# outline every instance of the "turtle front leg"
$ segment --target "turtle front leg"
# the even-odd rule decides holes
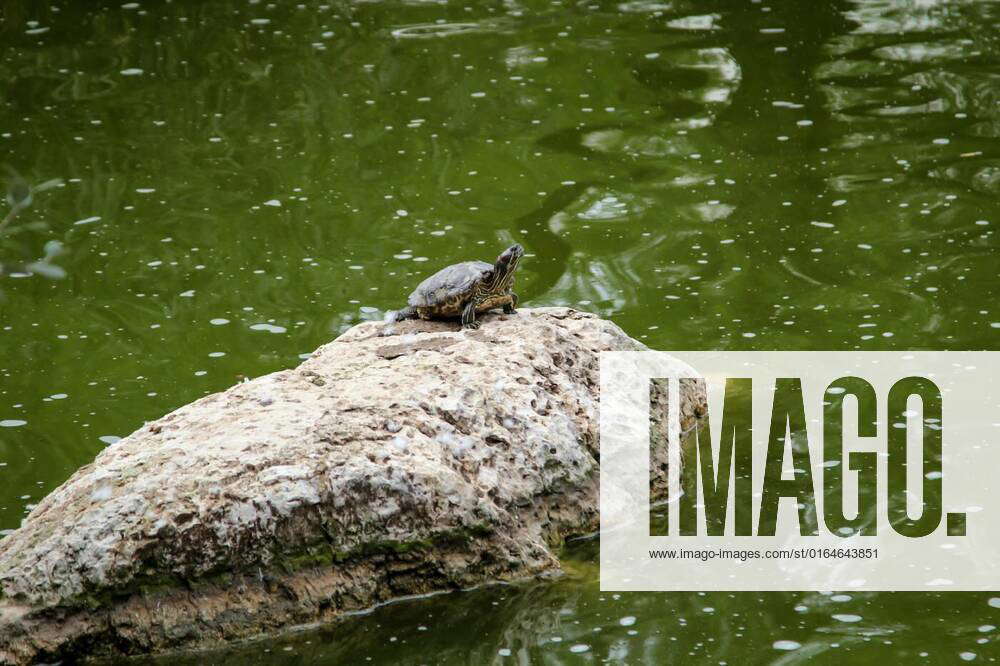
[[[465,305],[462,311],[461,321],[463,329],[478,329],[482,323],[476,320],[476,309],[477,301],[474,299],[470,299]]]
[[[514,293],[509,294],[511,298],[510,302],[503,305],[503,312],[506,314],[516,314],[516,306],[518,302],[518,296]]]
[[[418,318],[417,309],[411,306],[408,306],[404,308],[389,314],[388,319],[391,321],[399,322],[408,319]]]

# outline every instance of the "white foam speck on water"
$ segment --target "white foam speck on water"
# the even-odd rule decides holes
[[[270,24],[271,20],[268,18],[255,18],[250,20],[250,23],[254,25],[259,25],[261,26]]]
[[[195,290],[191,289],[193,290],[188,290],[180,293],[179,296],[181,297],[190,298],[194,296],[195,294]]]
[[[853,614],[835,614],[831,617],[839,622],[850,623],[854,623],[859,622],[863,619],[861,616]]]
[[[92,216],[74,222],[73,225],[83,225],[92,223],[100,221],[102,218],[99,216]]]
[[[17,419],[6,419],[4,420],[0,420],[0,427],[18,427],[26,425],[28,421]]]
[[[802,647],[800,643],[790,640],[778,640],[773,643],[772,647],[778,650],[789,651],[796,650]]]
[[[221,318],[212,318],[209,323],[216,326],[224,325],[230,323],[229,319]]]
[[[142,194],[147,194],[156,192],[155,188],[136,188],[135,192]]]
[[[271,199],[269,200],[264,202],[263,205],[267,206],[276,207],[281,207],[282,205],[281,201],[276,199]]]
[[[844,199],[837,199],[839,200],[835,200],[832,204],[834,207],[838,207],[843,205],[847,203],[848,202]]]
[[[636,616],[624,616],[619,621],[620,626],[633,626],[636,622]]]
[[[99,441],[108,445],[114,444],[120,441],[121,437],[116,436],[112,435],[106,435],[98,437]]]
[[[52,400],[60,400],[64,399],[68,397],[68,394],[62,393],[58,393],[56,394],[52,394],[52,395],[48,397]]]
[[[259,324],[254,324],[249,327],[251,330],[260,331],[266,331],[275,334],[285,333],[288,330],[284,327],[266,323],[257,323]]]
[[[138,76],[143,74],[144,70],[140,68],[125,68],[127,69],[121,70],[120,74],[124,76]]]
[[[498,651],[498,655],[502,657],[506,657],[511,656],[512,653],[510,649],[506,648],[500,648]]]
[[[1000,597],[991,597],[988,601],[988,605],[995,608],[1000,608]]]
[[[590,651],[590,646],[585,644],[575,644],[570,648],[570,652],[575,653],[584,653]]]
[[[976,653],[966,651],[960,653],[959,656],[963,661],[974,661],[977,657]]]

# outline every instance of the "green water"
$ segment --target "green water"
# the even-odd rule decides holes
[[[33,184],[62,177],[64,186],[39,193],[17,223],[46,223],[47,230],[24,231],[5,247],[6,260],[38,258],[47,239],[64,242],[66,280],[5,276],[0,283],[0,529],[13,529],[33,505],[114,439],[189,401],[252,376],[284,368],[351,325],[399,306],[421,277],[447,262],[490,257],[513,240],[526,246],[518,288],[524,305],[572,304],[610,317],[633,335],[660,349],[998,349],[1000,337],[998,226],[1000,222],[1000,3],[922,0],[790,1],[478,2],[17,2],[0,3],[0,158]],[[581,544],[566,555],[572,575],[558,582],[501,587],[396,604],[321,630],[189,661],[268,664],[575,663],[944,663],[997,661],[1000,601],[987,594],[603,594],[598,591],[593,544]],[[781,639],[803,647],[786,653],[771,647]]]

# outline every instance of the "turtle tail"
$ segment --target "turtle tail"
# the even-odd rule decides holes
[[[397,322],[405,320],[417,318],[417,312],[415,307],[408,306],[399,310],[389,313],[389,317],[386,317],[391,321]]]

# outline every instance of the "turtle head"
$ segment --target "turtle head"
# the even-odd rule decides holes
[[[488,291],[497,292],[507,288],[511,281],[515,270],[520,259],[524,253],[523,247],[519,244],[513,244],[502,252],[497,258],[492,274]]]
[[[517,263],[524,254],[524,248],[519,244],[513,244],[501,253],[497,258],[495,265],[495,272],[498,274],[504,274],[515,270]]]

